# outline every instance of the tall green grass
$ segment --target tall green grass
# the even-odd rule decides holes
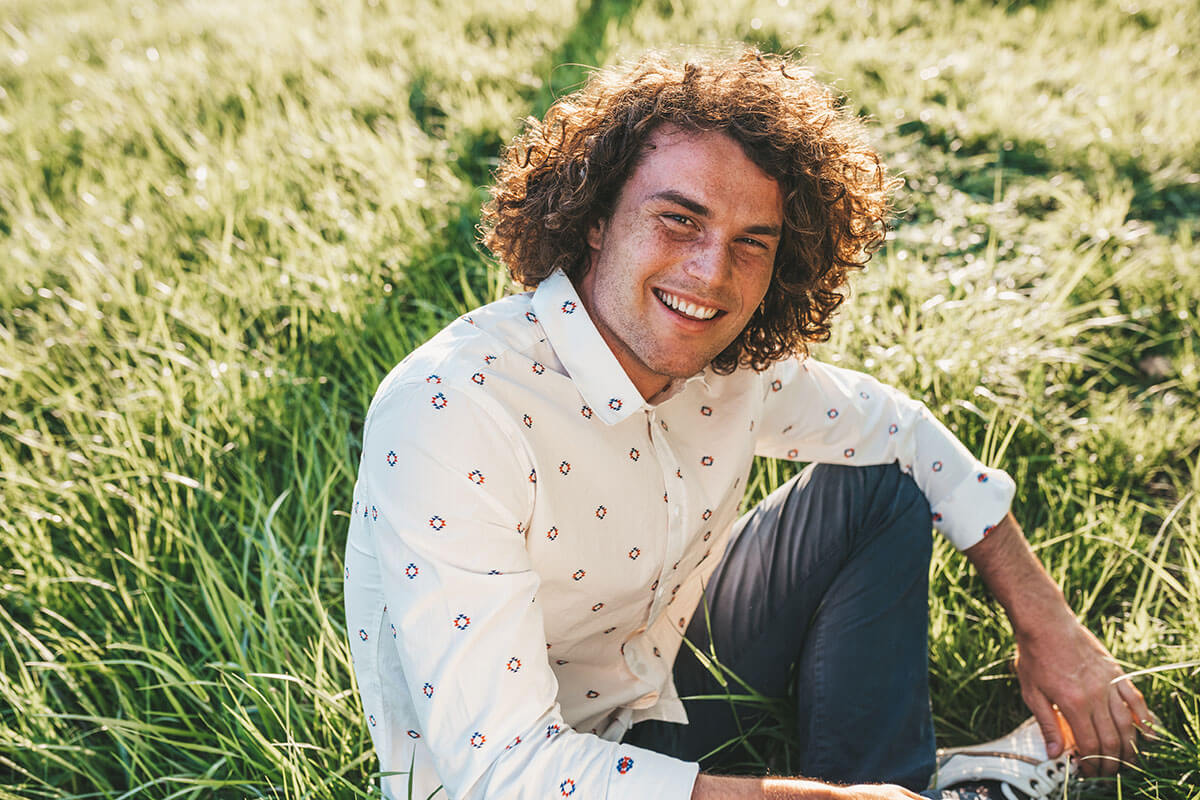
[[[1200,779],[1200,256],[1194,242],[1200,217],[1200,53],[1194,40],[1200,9],[1182,0],[1131,2],[729,2],[707,5],[647,0],[434,2],[428,0],[183,2],[6,0],[0,23],[0,499],[0,797],[354,797],[370,794],[376,767],[357,702],[341,622],[341,553],[364,408],[385,370],[456,315],[506,291],[500,272],[473,244],[483,190],[502,143],[595,65],[676,42],[701,48],[742,39],[772,50],[801,48],[818,74],[845,91],[854,110],[873,116],[879,149],[905,179],[895,231],[856,287],[820,357],[867,369],[923,399],[974,449],[1018,479],[1017,515],[1077,611],[1139,678],[1167,731],[1137,767],[1086,788],[1097,796],[1191,798]],[[1006,622],[962,559],[939,541],[933,565],[932,666],[938,731],[948,745],[997,734],[1022,717]],[[751,503],[791,475],[788,464],[758,464],[746,498]]]

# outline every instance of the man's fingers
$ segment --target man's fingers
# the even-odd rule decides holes
[[[1101,752],[1101,745],[1100,740],[1090,713],[1079,713],[1077,704],[1064,707],[1059,705],[1073,733],[1076,742],[1080,769],[1083,774],[1088,777],[1093,777],[1100,773],[1101,765],[1098,756]]]
[[[1048,756],[1054,759],[1063,752],[1065,744],[1056,711],[1045,695],[1035,688],[1024,694],[1024,700],[1036,718],[1044,740]]]
[[[1124,761],[1132,761],[1131,741],[1134,734],[1132,717],[1116,692],[1110,689],[1105,699],[1097,698],[1098,702],[1093,707],[1092,716],[1094,725],[1100,745],[1099,754],[1101,758],[1098,763],[1101,774],[1108,776],[1115,775]],[[1118,714],[1115,706],[1120,706]]]
[[[1132,763],[1136,755],[1136,721],[1130,709],[1123,699],[1118,691],[1112,691],[1109,698],[1109,710],[1113,721],[1117,728],[1120,739],[1120,759],[1127,764]]]
[[[1148,708],[1143,695],[1136,687],[1128,677],[1124,677],[1114,682],[1120,697],[1128,707],[1139,730],[1146,736],[1155,739],[1154,726],[1159,723],[1156,715]]]
[[[1115,775],[1121,765],[1122,743],[1122,735],[1116,722],[1113,718],[1107,704],[1101,705],[1097,704],[1093,709],[1093,723],[1099,743],[1097,764],[1100,774],[1107,776]]]

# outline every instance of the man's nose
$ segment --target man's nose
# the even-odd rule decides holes
[[[732,254],[730,246],[719,238],[714,236],[703,240],[687,261],[685,267],[685,272],[708,285],[717,285],[727,279],[732,272]]]

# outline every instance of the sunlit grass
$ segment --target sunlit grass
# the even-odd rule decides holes
[[[497,154],[526,114],[539,112],[594,65],[658,46],[750,40],[770,49],[803,48],[816,72],[845,90],[853,108],[873,116],[879,149],[904,180],[895,232],[861,277],[820,357],[867,369],[923,399],[975,450],[1018,479],[1017,515],[1079,614],[1132,670],[1163,668],[1138,678],[1167,730],[1138,769],[1088,788],[1098,796],[1184,798],[1200,779],[1200,318],[1200,258],[1194,241],[1200,217],[1200,57],[1193,36],[1200,14],[1191,2],[885,3],[545,1],[207,2],[8,0],[0,22],[0,499],[0,797],[348,797],[370,794],[377,766],[361,719],[341,624],[343,537],[365,406],[385,370],[455,316],[504,292],[503,280],[474,244],[479,205]],[[942,741],[955,745],[1000,733],[1022,717],[1007,624],[963,560],[939,540],[933,565],[932,665],[935,712]],[[766,726],[748,738],[747,763],[787,770],[785,728]],[[791,465],[761,462],[751,478],[750,503],[791,475]]]

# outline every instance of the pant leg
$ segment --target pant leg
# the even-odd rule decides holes
[[[730,546],[705,590],[706,609],[698,608],[685,635],[703,651],[713,648],[719,661],[762,695],[784,697],[792,679],[798,708],[796,735],[800,746],[792,762],[802,776],[841,782],[892,782],[923,790],[934,765],[934,743],[928,693],[928,570],[932,546],[929,504],[913,481],[893,464],[860,468],[814,464],[772,494],[737,523]],[[694,761],[738,734],[739,721],[727,700],[685,700],[690,725],[651,721],[634,726],[625,740]],[[726,693],[685,644],[673,667],[681,697]],[[759,713],[746,707],[736,711],[743,730],[752,726]]]

